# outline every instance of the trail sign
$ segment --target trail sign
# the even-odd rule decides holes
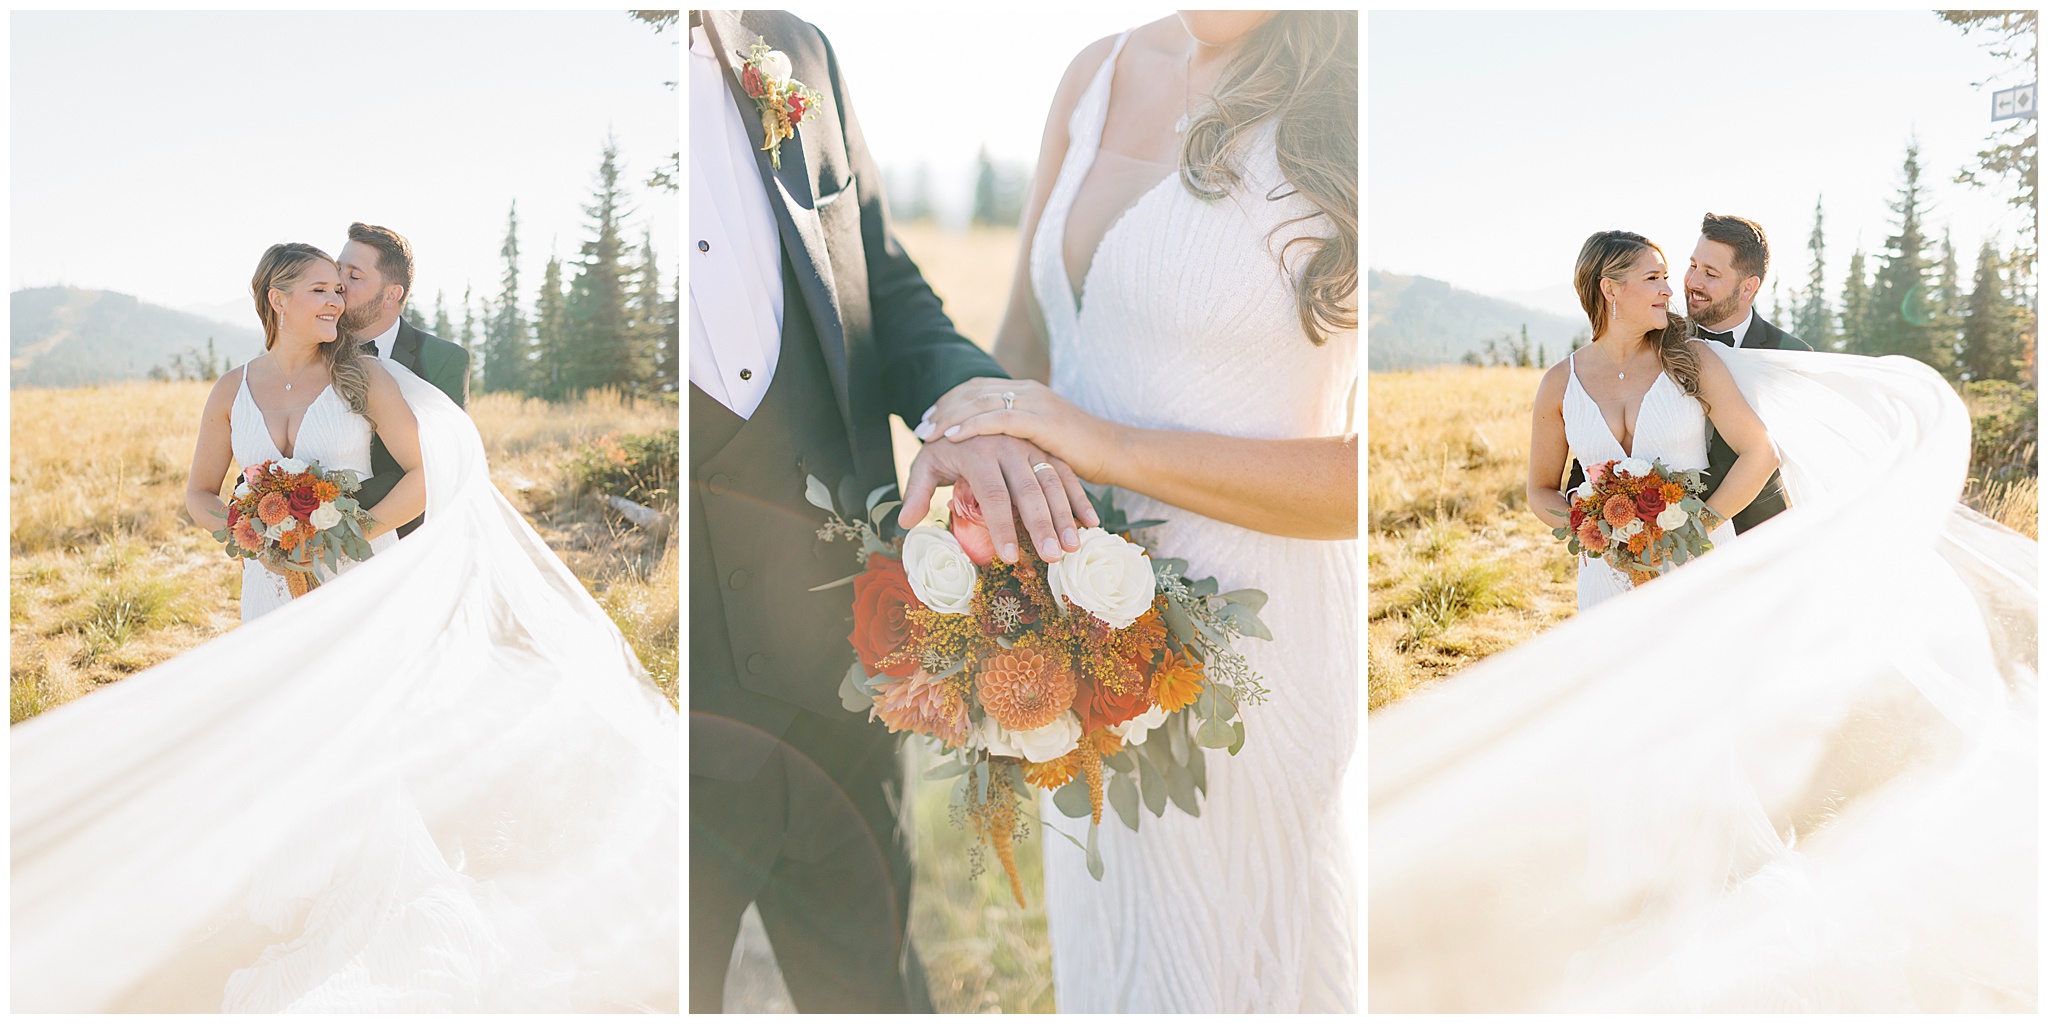
[[[1992,121],[2036,116],[2035,98],[2036,92],[2036,84],[2029,84],[1995,92]]]

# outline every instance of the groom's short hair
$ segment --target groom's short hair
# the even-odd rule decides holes
[[[407,238],[388,228],[356,221],[348,228],[348,239],[369,246],[378,252],[377,268],[387,282],[401,285],[409,299],[413,275],[413,251]]]
[[[1755,222],[1738,216],[1720,215],[1709,212],[1704,217],[1701,227],[1703,237],[1729,246],[1733,252],[1733,266],[1745,276],[1765,277],[1769,260],[1768,242],[1761,226]]]

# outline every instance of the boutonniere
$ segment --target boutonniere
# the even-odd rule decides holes
[[[762,43],[755,43],[746,57],[742,58],[741,84],[746,93],[755,101],[761,116],[765,139],[762,149],[770,152],[772,166],[779,171],[779,144],[795,136],[797,127],[804,122],[821,99],[818,93],[791,77],[793,68],[787,55]]]

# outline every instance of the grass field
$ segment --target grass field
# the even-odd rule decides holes
[[[133,383],[94,388],[12,391],[10,422],[10,721],[15,723],[172,657],[239,625],[240,566],[221,555],[219,544],[184,518],[184,484],[208,383]],[[634,401],[602,393],[572,404],[551,404],[500,395],[477,396],[469,407],[487,445],[494,481],[608,610],[672,701],[676,698],[679,597],[676,548],[623,525],[568,479],[564,469],[576,448],[608,432],[645,432],[677,425],[674,402]]]
[[[1375,373],[1368,376],[1368,708],[1376,709],[1489,654],[1511,646],[1573,615],[1576,603],[1574,563],[1561,544],[1527,510],[1525,491],[1531,402],[1543,370],[1459,367],[1428,371]],[[2030,537],[2037,535],[2038,505],[2034,394],[2011,386],[1972,386],[1964,395],[1973,415],[1976,439],[1971,479],[1962,497],[1975,508]]]

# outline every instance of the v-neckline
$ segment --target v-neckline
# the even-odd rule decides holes
[[[270,429],[268,415],[257,402],[248,383],[247,365],[243,369],[242,390],[248,397],[251,407],[256,411],[266,439],[278,459],[290,459],[296,456],[284,452],[277,442],[275,436]],[[301,434],[311,410],[334,387],[330,381],[302,411],[300,426]],[[297,438],[293,436],[291,446],[295,453]]]
[[[1163,186],[1176,180],[1180,174],[1177,166],[1142,192],[1117,214],[1091,249],[1077,289],[1066,256],[1064,242],[1066,233],[1071,227],[1071,216],[1078,196],[1101,153],[1100,138],[1097,143],[1067,205],[1065,222],[1061,230],[1060,266],[1063,282],[1068,292],[1077,321],[1083,308],[1087,282],[1105,245],[1137,207]],[[1106,121],[1108,97],[1104,97]]]
[[[1599,403],[1583,385],[1583,381],[1578,378],[1574,361],[1570,369],[1572,381],[1591,405],[1609,436],[1626,458],[1633,458],[1633,441],[1639,438],[1642,411],[1647,404],[1647,399],[1657,386],[1658,382],[1666,378],[1666,373],[1661,369],[1639,398],[1637,404],[1637,430],[1631,432],[1630,443],[1623,445],[1613,427],[1607,420],[1604,412]]]

